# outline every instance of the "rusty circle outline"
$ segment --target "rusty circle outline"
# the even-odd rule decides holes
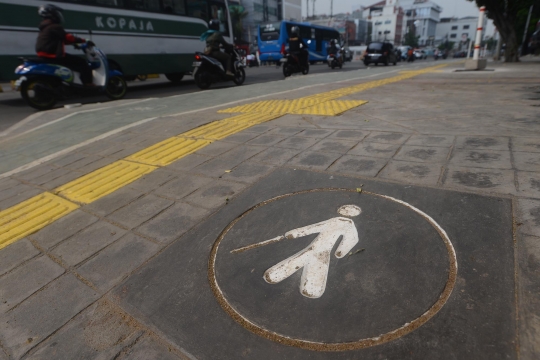
[[[358,189],[338,188],[317,188],[319,189],[304,190],[277,196],[259,203],[248,209],[226,226],[213,244],[208,261],[208,278],[211,289],[222,309],[240,325],[253,333],[265,338],[284,345],[315,351],[344,351],[362,349],[382,344],[399,338],[417,329],[431,319],[445,304],[449,298],[455,285],[457,277],[457,257],[453,246],[447,234],[438,223],[422,211],[403,201],[388,196],[361,190],[359,195],[364,194],[375,196],[398,203],[421,215],[437,232],[441,237],[446,247],[449,259],[449,268],[448,277],[445,286],[438,299],[428,310],[418,317],[397,329],[380,335],[351,342],[331,343],[318,342],[292,338],[263,328],[246,318],[233,308],[223,294],[218,284],[215,272],[215,263],[219,246],[225,236],[234,225],[252,211],[265,205],[290,196],[319,192],[338,192],[342,191],[359,193]]]

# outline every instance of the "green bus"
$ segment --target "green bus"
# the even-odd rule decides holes
[[[0,80],[15,80],[14,70],[20,63],[19,57],[35,56],[35,43],[38,33],[38,26],[41,20],[37,12],[39,6],[49,2],[64,9],[65,27],[67,31],[80,37],[93,40],[107,55],[112,68],[122,71],[128,80],[133,79],[138,75],[151,74],[164,74],[170,80],[174,82],[180,81],[185,73],[191,72],[194,52],[204,50],[204,45],[199,39],[200,35],[206,31],[209,19],[220,19],[222,30],[229,42],[232,31],[227,0],[25,0],[0,0]],[[67,49],[70,53],[77,54],[77,50]]]

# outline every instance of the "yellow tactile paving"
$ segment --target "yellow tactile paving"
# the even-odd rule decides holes
[[[144,175],[156,169],[158,167],[123,160],[119,160],[109,165],[92,172],[55,189],[56,193],[66,198],[79,203],[90,203],[134,181]]]
[[[50,193],[43,193],[10,208],[0,212],[0,227],[2,231],[0,234],[0,249],[1,249],[18,240],[38,230],[61,217],[66,215],[79,207],[78,205]]]
[[[360,100],[356,101],[352,100],[340,101],[331,100],[317,104],[313,106],[298,110],[294,111],[292,114],[310,115],[329,116],[336,116],[349,110],[367,103],[367,101]]]
[[[287,114],[302,108],[311,106],[316,104],[320,100],[301,98],[302,99],[290,100],[275,100],[263,101],[239,106],[218,111],[221,113],[252,113],[275,114]]]
[[[138,152],[126,158],[126,160],[154,166],[165,166],[210,144],[211,141],[199,139],[191,139],[176,137],[172,137]]]

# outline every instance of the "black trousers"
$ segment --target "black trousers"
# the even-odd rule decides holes
[[[86,59],[82,58],[83,57],[76,56],[69,54],[65,54],[65,58],[58,58],[54,60],[54,63],[67,67],[72,70],[80,73],[81,80],[83,84],[92,83],[92,70],[89,65]]]

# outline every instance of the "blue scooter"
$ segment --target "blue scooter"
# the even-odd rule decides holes
[[[20,91],[23,99],[32,107],[39,110],[51,109],[59,99],[64,99],[74,94],[80,94],[84,95],[102,93],[113,100],[123,99],[127,91],[127,85],[120,71],[110,69],[105,54],[91,43],[86,43],[74,47],[81,49],[84,53],[93,71],[93,82],[95,87],[84,86],[80,79],[80,74],[60,65],[48,63],[47,59],[37,58],[21,58],[23,64],[16,68],[15,73],[21,77],[15,82],[15,88]]]

